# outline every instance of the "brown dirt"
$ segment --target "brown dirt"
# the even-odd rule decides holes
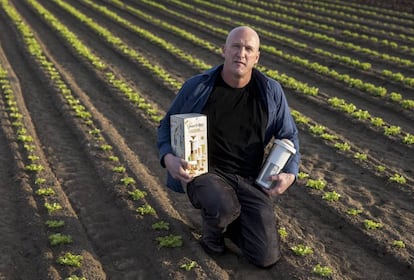
[[[309,173],[313,179],[323,178],[328,182],[327,190],[342,194],[339,202],[327,202],[321,198],[322,192],[307,188],[303,179],[274,202],[279,226],[287,228],[288,236],[282,243],[282,258],[276,266],[265,270],[250,265],[230,242],[229,253],[220,257],[209,257],[198,245],[200,219],[197,211],[192,208],[185,195],[174,193],[165,188],[165,171],[159,164],[155,143],[157,123],[149,119],[144,111],[131,104],[122,94],[105,81],[104,74],[96,70],[44,21],[28,1],[10,1],[33,31],[43,50],[79,102],[92,114],[93,123],[101,130],[104,141],[113,147],[113,151],[101,151],[100,144],[89,132],[90,128],[75,117],[65,100],[39,65],[28,52],[20,34],[4,10],[0,8],[0,64],[8,73],[14,96],[28,134],[32,136],[38,163],[46,168],[37,175],[24,169],[29,162],[27,152],[17,137],[3,92],[0,99],[0,240],[0,279],[67,279],[71,274],[91,279],[323,279],[311,272],[317,263],[333,269],[332,279],[413,279],[414,242],[413,147],[402,143],[397,139],[384,136],[382,132],[333,109],[320,98],[311,98],[290,89],[285,89],[290,106],[333,131],[360,150],[370,155],[370,162],[381,162],[408,179],[405,185],[389,182],[386,177],[372,170],[369,166],[334,148],[326,141],[312,135],[304,125],[299,125],[302,158],[301,171]],[[51,1],[39,1],[105,62],[110,70],[118,74],[161,112],[166,112],[176,90],[143,66],[117,51],[87,27]],[[412,112],[303,69],[292,63],[263,52],[261,59],[264,66],[285,73],[320,89],[321,95],[341,97],[414,135]],[[80,1],[65,1],[118,36],[128,45],[165,70],[174,78],[181,82],[200,70],[109,19]],[[168,30],[145,21],[127,10],[117,8],[108,1],[94,1],[117,13],[123,18],[174,44],[189,54],[213,65],[221,62],[221,57],[180,37]],[[397,90],[412,99],[413,88],[387,81],[376,75],[353,69],[317,55],[263,37],[263,43],[280,47],[285,52],[308,58],[373,83],[379,83],[391,90]],[[220,47],[225,37],[139,1],[122,1],[127,5],[140,9],[149,15],[184,29]],[[169,1],[157,1],[176,11],[219,28],[230,29],[232,25],[218,19],[205,18],[195,10],[186,10]],[[67,251],[84,257],[80,268],[57,264],[56,259]],[[183,246],[176,248],[161,248],[156,238],[169,234],[182,236]],[[56,232],[71,235],[73,243],[55,246],[50,245],[48,236]],[[290,248],[302,243],[313,248],[314,254],[304,257],[296,256]],[[385,226],[378,230],[365,230],[363,223],[364,219],[379,221]],[[153,215],[140,215],[135,209],[146,204],[151,205],[157,212]],[[44,222],[57,218],[66,222],[63,228],[49,229]],[[146,191],[147,197],[137,201],[132,200],[128,192],[136,189]],[[35,193],[40,186],[53,188],[56,193],[48,198]],[[349,52],[314,40],[306,43],[342,53]],[[63,209],[48,214],[44,202],[59,202]],[[159,231],[152,229],[152,225],[162,220],[170,224],[170,230]],[[377,68],[383,63],[360,53],[352,53],[358,60],[370,59]],[[126,175],[135,179],[135,184],[125,187],[119,180]],[[411,76],[412,70],[393,64],[389,68]],[[344,212],[350,208],[364,209],[360,216],[350,216]],[[114,173],[111,168],[122,164],[126,169],[125,174]],[[195,260],[196,266],[188,272],[179,267]],[[393,240],[403,240],[406,247],[400,250],[392,245]],[[245,18],[251,24],[270,31],[269,26]],[[118,165],[108,160],[110,154],[120,158]],[[47,179],[43,185],[34,184],[37,176]],[[308,40],[297,34],[285,33],[296,40]],[[226,12],[215,11],[216,15],[231,16]],[[231,15],[235,20],[243,20],[242,16]],[[214,9],[195,4],[208,11]]]

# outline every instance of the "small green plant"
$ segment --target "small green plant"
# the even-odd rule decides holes
[[[58,257],[57,259],[57,263],[64,265],[76,267],[80,267],[83,259],[84,258],[80,255],[76,255],[69,252],[68,252],[63,255]]]
[[[385,166],[381,165],[377,165],[376,168],[377,171],[380,172],[384,172],[386,168]]]
[[[99,147],[104,151],[109,151],[113,149],[113,147],[111,145],[107,144],[103,144]]]
[[[314,189],[319,190],[323,190],[326,186],[326,181],[322,179],[309,179],[306,184],[306,186],[311,188]]]
[[[44,207],[45,205],[45,207],[48,211],[50,213],[54,212],[63,208],[62,207],[59,203],[51,203],[45,202]]]
[[[40,159],[40,157],[35,155],[29,155],[28,158],[30,161],[36,161]]]
[[[182,264],[181,266],[180,264],[180,268],[185,270],[188,271],[189,271],[194,268],[197,264],[195,261],[190,261],[190,262]]]
[[[108,157],[109,160],[115,162],[119,162],[119,158],[116,156],[112,156],[112,155]]]
[[[35,184],[38,185],[44,184],[46,181],[46,179],[44,178],[36,178],[35,180]]]
[[[347,214],[355,216],[360,214],[364,211],[361,209],[351,208],[346,211]]]
[[[288,235],[288,234],[285,227],[280,227],[278,230],[278,232],[281,238],[281,239],[285,240]]]
[[[374,117],[370,119],[370,121],[373,126],[380,127],[384,125],[385,123],[383,119],[379,117]]]
[[[389,178],[389,181],[395,182],[401,184],[405,184],[406,182],[405,176],[404,178],[403,176],[396,173],[394,175]]]
[[[401,249],[405,248],[405,244],[404,241],[400,240],[393,240],[392,244],[393,246]]]
[[[120,179],[120,180],[125,186],[132,185],[136,183],[136,181],[131,177],[126,176],[126,177]]]
[[[152,229],[157,230],[169,230],[169,223],[164,221],[161,221],[157,222],[152,225]]]
[[[331,276],[333,272],[332,269],[326,266],[322,266],[319,264],[317,264],[312,270],[312,272],[320,276],[326,277],[330,277]]]
[[[319,136],[322,138],[329,141],[337,140],[338,138],[339,137],[333,134],[325,133],[323,133]]]
[[[390,126],[388,127],[384,127],[384,135],[389,136],[393,136],[397,135],[401,133],[401,127],[397,126]]]
[[[414,135],[407,133],[406,134],[403,139],[403,143],[407,144],[409,145],[414,144]]]
[[[159,243],[159,247],[170,247],[168,248],[177,247],[181,247],[183,243],[182,238],[182,237],[183,236],[170,234],[170,235],[165,236],[161,237],[157,237],[156,239]]]
[[[374,220],[365,219],[364,221],[364,225],[366,229],[371,230],[379,229],[383,227],[383,224],[382,224],[378,222],[372,221]]]
[[[39,188],[36,192],[36,194],[43,196],[50,196],[55,194],[55,192],[52,188],[48,187],[49,188]]]
[[[155,209],[150,205],[148,204],[144,204],[146,205],[141,206],[136,209],[136,213],[137,211],[140,215],[144,215],[149,214],[155,215],[156,213]]]
[[[133,200],[139,200],[145,197],[148,194],[144,191],[140,191],[142,190],[135,189],[134,191],[130,191],[128,192],[130,196],[131,196]]]
[[[320,135],[324,133],[326,128],[327,127],[325,127],[321,125],[313,125],[315,126],[311,126],[309,129],[313,134]]]
[[[341,195],[337,193],[334,191],[330,192],[323,193],[325,194],[321,197],[325,200],[330,201],[332,202],[333,201],[338,201],[341,196]]]
[[[358,152],[357,151],[354,155],[354,159],[355,158],[361,161],[366,161],[367,159],[367,154]]]
[[[351,147],[348,143],[335,143],[335,145],[334,146],[338,149],[342,151],[349,151]]]
[[[51,245],[54,246],[64,244],[69,244],[73,242],[72,237],[69,235],[65,235],[60,233],[56,233],[54,234],[50,234],[48,238]]]
[[[127,169],[123,166],[116,166],[118,167],[114,167],[113,166],[112,171],[120,173],[124,173],[126,170]]]
[[[305,179],[309,177],[310,175],[307,173],[303,172],[299,172],[298,175],[298,179],[301,179],[299,180],[304,179]]]
[[[296,255],[303,256],[309,255],[313,253],[313,249],[311,247],[301,244],[291,247],[291,249]]]
[[[56,228],[63,227],[65,224],[66,223],[62,220],[48,220],[44,223],[48,226],[46,227],[52,228]]]
[[[45,169],[44,168],[41,164],[28,164],[30,165],[26,165],[24,169],[28,171],[37,172],[39,172]]]

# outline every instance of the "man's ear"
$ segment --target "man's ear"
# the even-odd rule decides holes
[[[221,55],[224,59],[225,54],[224,56],[225,52],[225,46],[224,44],[221,48]]]

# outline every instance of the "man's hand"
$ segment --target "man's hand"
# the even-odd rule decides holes
[[[294,182],[295,178],[295,175],[290,173],[281,173],[277,175],[271,176],[271,180],[276,182],[275,186],[269,189],[264,188],[264,189],[269,196],[274,196],[272,197],[278,196],[285,192]]]
[[[164,156],[164,163],[168,171],[174,179],[179,180],[184,183],[188,183],[194,178],[186,172],[186,169],[188,169],[188,162],[187,162],[181,158],[169,153]]]

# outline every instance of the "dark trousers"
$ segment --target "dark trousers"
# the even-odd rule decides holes
[[[260,267],[267,267],[276,263],[280,257],[280,238],[276,228],[276,219],[274,214],[273,201],[268,195],[254,185],[253,182],[237,175],[224,173],[219,171],[214,171],[197,177],[187,185],[187,193],[192,205],[196,208],[201,210],[203,222],[202,232],[203,236],[212,237],[228,236],[241,250],[246,258],[252,263]]]

